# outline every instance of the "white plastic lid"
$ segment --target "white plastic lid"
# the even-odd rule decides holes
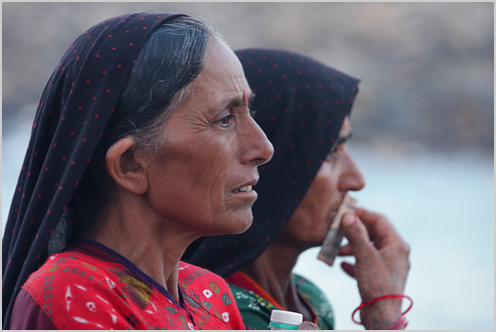
[[[289,311],[277,310],[273,310],[271,314],[271,316],[270,321],[273,322],[286,324],[297,325],[301,324],[303,320],[303,315],[300,313],[293,312]]]

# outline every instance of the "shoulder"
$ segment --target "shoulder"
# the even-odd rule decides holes
[[[230,289],[225,280],[218,275],[210,271],[188,263],[180,262],[178,278],[179,278],[178,282],[184,292],[189,295],[194,299],[198,301],[201,299],[213,300],[215,298],[220,297],[223,303],[227,305],[234,302]]]
[[[237,285],[229,284],[238,307],[240,311],[245,325],[247,329],[267,330],[270,321],[270,317],[272,310],[277,309],[274,305],[264,298],[253,292]]]
[[[229,287],[223,278],[216,274],[206,269],[187,263],[181,261],[179,267],[178,280],[180,284],[184,290],[195,290],[204,289],[206,294],[211,294],[209,293],[217,294],[223,291],[229,291]]]
[[[52,322],[46,315],[38,304],[26,290],[21,289],[16,298],[12,311],[10,325],[10,330],[52,330],[56,329]]]
[[[232,284],[228,284],[241,311],[241,308],[256,311],[267,311],[269,312],[276,308],[274,305],[264,298],[252,291],[244,288],[240,286]]]
[[[180,262],[178,277],[178,281],[186,301],[190,304],[190,310],[203,316],[217,317],[221,321],[225,323],[232,329],[244,329],[240,313],[237,307],[231,291],[225,280],[218,275],[210,271],[188,263]],[[213,321],[209,317],[208,321]]]
[[[117,324],[119,317],[113,312],[127,312],[130,305],[134,303],[129,288],[121,281],[127,273],[124,266],[113,263],[107,263],[83,254],[71,252],[65,252],[50,256],[43,266],[30,276],[22,288],[27,291],[41,308],[46,315],[58,329],[73,328],[105,328]],[[95,317],[97,311],[109,313],[104,317],[99,315],[98,319],[91,320],[86,317]],[[124,327],[128,326],[128,322],[122,322]]]
[[[100,284],[105,287],[104,281],[110,283],[111,274],[103,262],[83,254],[70,252],[66,252],[50,256],[42,266],[30,276],[24,285],[24,288],[29,290],[43,285],[46,291],[51,291],[55,286],[59,286],[63,284],[69,284],[69,279],[71,284]],[[39,288],[33,290],[40,290]]]
[[[309,280],[302,276],[294,274],[294,279],[295,285],[297,289],[301,295],[312,307],[318,316],[318,322],[319,327],[326,329],[332,329],[334,324],[334,317],[333,310],[331,304],[329,300],[325,294],[319,287]]]
[[[312,281],[308,279],[303,276],[297,274],[293,274],[295,284],[297,288],[309,289],[310,290],[321,292],[321,289],[315,284]]]
[[[309,299],[310,298],[314,298],[318,297],[318,300],[323,300],[321,301],[329,302],[325,294],[318,286],[308,279],[302,276],[295,274],[294,275],[294,282],[296,287],[301,294],[305,296],[305,298]]]

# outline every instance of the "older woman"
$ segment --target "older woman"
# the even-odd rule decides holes
[[[205,270],[179,261],[188,244],[201,236],[242,232],[250,226],[252,219],[251,207],[258,195],[252,188],[258,181],[257,166],[268,161],[274,153],[271,144],[250,115],[248,104],[252,94],[237,58],[215,31],[201,21],[187,16],[155,13],[137,13],[108,19],[87,30],[69,47],[46,86],[37,111],[27,152],[13,200],[3,241],[3,327],[17,329],[239,329],[243,327],[232,293],[221,278]]]
[[[249,83],[256,95],[253,109],[257,112],[256,119],[274,146],[275,152],[272,161],[261,167],[260,196],[253,208],[254,223],[244,234],[207,237],[196,242],[186,251],[185,258],[190,262],[205,267],[225,277],[232,287],[247,329],[266,329],[273,309],[289,310],[302,313],[305,320],[315,322],[322,330],[335,328],[332,308],[325,295],[310,281],[292,272],[299,256],[304,250],[322,245],[330,224],[347,192],[362,189],[366,182],[347,150],[346,143],[352,134],[349,117],[358,86],[358,80],[306,56],[281,50],[246,49],[236,52],[243,66]],[[363,209],[356,209],[356,215],[346,214],[342,220],[342,230],[350,243],[341,249],[340,255],[355,255],[356,264],[343,263],[342,267],[350,275],[356,278],[363,303],[367,304],[360,313],[366,329],[383,329],[405,327],[406,321],[401,315],[401,301],[409,267],[408,254],[410,249],[384,217]]]

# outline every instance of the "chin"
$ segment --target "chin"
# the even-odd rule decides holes
[[[249,212],[232,215],[227,218],[223,220],[223,222],[216,227],[215,231],[207,235],[220,235],[235,234],[239,234],[245,232],[251,225],[253,221],[253,217],[250,208]]]
[[[233,222],[233,226],[236,225],[236,228],[230,233],[233,234],[239,234],[245,232],[251,225],[253,221],[253,217],[250,210],[249,216],[244,216]]]

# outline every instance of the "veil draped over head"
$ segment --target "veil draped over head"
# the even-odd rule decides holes
[[[59,251],[64,247],[68,234],[68,229],[86,225],[71,225],[70,203],[106,129],[137,57],[144,43],[157,28],[172,18],[183,15],[147,12],[124,15],[106,20],[92,27],[78,37],[67,50],[47,83],[38,106],[27,151],[13,198],[3,239],[3,328],[9,328],[10,315],[15,298],[20,288],[30,274],[43,264],[49,254]]]
[[[255,119],[264,131],[274,147],[274,156],[268,163],[259,167],[260,180],[255,187],[259,197],[253,206],[253,223],[248,230],[241,234],[216,236],[200,238],[190,246],[183,257],[187,261],[226,277],[253,261],[264,251],[277,236],[291,217],[307,191],[338,136],[344,120],[350,113],[358,88],[359,80],[349,76],[307,56],[282,50],[258,49],[243,49],[235,52],[243,65],[247,80],[255,95],[251,109],[256,112]]]

